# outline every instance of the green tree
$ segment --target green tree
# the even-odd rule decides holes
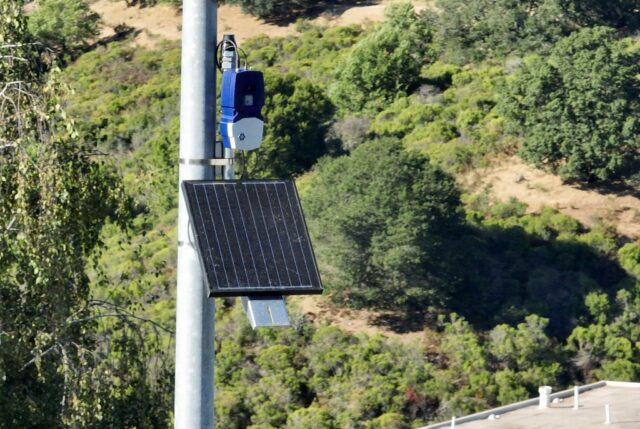
[[[402,415],[397,413],[386,413],[371,421],[366,425],[367,429],[409,429],[412,427],[406,422],[406,418]]]
[[[302,408],[295,411],[288,416],[286,429],[331,429],[336,428],[328,411],[321,408],[316,405],[313,405],[307,408]]]
[[[47,47],[66,54],[73,54],[87,46],[90,40],[98,36],[100,19],[98,14],[91,10],[87,1],[83,0],[37,0],[35,10],[29,16],[28,26],[35,39]]]
[[[536,389],[541,385],[555,385],[561,370],[561,366],[557,361],[559,357],[555,345],[544,331],[548,324],[548,320],[535,315],[526,316],[525,323],[520,323],[516,328],[505,325],[498,325],[490,331],[488,348],[497,364],[496,381],[498,388],[497,400],[504,404],[526,399],[536,394]]]
[[[441,306],[456,284],[456,275],[451,271],[448,242],[456,235],[461,217],[459,193],[452,178],[429,163],[428,158],[417,153],[405,151],[400,143],[388,139],[361,144],[350,155],[334,159],[326,159],[317,166],[310,186],[303,200],[328,289],[336,300],[349,305],[393,309],[401,308],[422,311],[428,306]]]
[[[444,324],[439,354],[441,366],[430,371],[433,377],[426,382],[429,396],[439,399],[439,412],[448,418],[452,415],[462,415],[488,408],[495,393],[496,389],[492,374],[489,370],[489,353],[482,344],[480,336],[476,333],[468,322],[456,314],[452,314],[449,321]]]
[[[324,138],[327,126],[333,112],[333,107],[323,88],[292,74],[281,74],[267,73],[265,77],[267,96],[264,109],[265,117],[265,134],[261,147],[249,155],[247,161],[247,172],[252,176],[279,178],[302,173],[311,167],[318,158],[326,152]]]
[[[577,32],[559,42],[552,50],[548,59],[537,56],[528,58],[522,68],[511,80],[503,97],[501,109],[516,130],[523,134],[522,158],[537,166],[559,173],[563,178],[587,181],[603,180],[623,174],[638,162],[640,143],[640,81],[637,77],[640,73],[640,51],[629,39],[618,40],[614,31],[608,28],[598,27]]]
[[[288,0],[224,0],[220,3],[236,4],[241,6],[244,12],[257,16],[263,19],[275,21],[287,21],[299,16],[303,15],[313,9],[317,10],[337,4],[344,3],[344,0],[296,0],[292,1]]]
[[[585,303],[590,306],[591,314],[591,324],[576,327],[567,340],[567,349],[573,353],[573,363],[580,370],[585,380],[610,379],[633,381],[640,375],[640,352],[637,346],[640,340],[640,328],[638,330],[640,301],[638,297],[639,288],[637,284],[629,289],[622,289],[617,292],[614,302],[605,296],[596,294],[588,295]]]
[[[438,21],[439,31],[439,44],[445,52],[447,58],[458,63],[462,63],[503,56],[513,52],[523,53],[535,49],[549,48],[556,40],[569,32],[570,25],[558,0],[522,1],[524,0],[438,0],[438,7],[442,10]]]
[[[447,59],[462,64],[468,62],[499,58],[512,54],[522,55],[534,51],[547,51],[561,38],[580,28],[598,26],[609,26],[631,34],[640,24],[640,13],[635,0],[494,0],[439,0],[437,4],[440,11],[438,22],[438,43]]]
[[[144,354],[158,351],[146,347],[144,329],[134,322],[127,309],[92,299],[85,270],[91,254],[100,248],[100,231],[109,218],[124,222],[128,213],[121,181],[108,164],[95,158],[92,146],[82,140],[60,104],[59,97],[64,88],[59,82],[55,67],[46,75],[42,71],[52,68],[30,42],[20,1],[0,3],[0,89],[6,102],[0,105],[0,342],[0,427],[156,427],[167,422],[166,390],[153,384],[153,376],[164,377],[163,367]]]
[[[282,427],[286,424],[288,414],[300,407],[302,380],[299,369],[294,360],[296,349],[292,347],[278,344],[262,349],[256,360],[261,378],[249,388],[247,396],[253,410],[252,421],[256,428],[269,427]]]
[[[636,0],[565,0],[566,6],[568,13],[576,24],[583,26],[591,26],[604,25],[625,31],[630,33],[637,29],[640,24],[640,11]]]
[[[620,261],[621,266],[631,275],[640,280],[640,242],[635,242],[633,243],[628,243],[619,249],[618,253],[618,257]]]
[[[345,58],[337,67],[335,84],[333,88],[333,99],[337,105],[349,111],[374,110],[382,110],[387,104],[404,95],[416,86],[420,78],[420,69],[428,59],[430,42],[432,38],[427,19],[423,16],[418,16],[410,3],[391,4],[385,11],[386,21],[375,31],[356,44]]]

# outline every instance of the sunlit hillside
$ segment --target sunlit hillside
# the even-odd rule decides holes
[[[216,299],[216,426],[225,429],[315,428],[392,429],[413,428],[536,396],[542,384],[559,389],[603,379],[640,381],[640,175],[640,13],[632,1],[545,1],[514,5],[506,0],[370,1],[298,1],[286,8],[274,1],[230,0],[218,9],[218,33],[234,32],[250,68],[265,72],[265,132],[261,147],[238,160],[237,169],[244,179],[291,178],[295,179],[325,290],[323,295],[287,298],[292,327],[252,329],[237,299]],[[27,3],[0,0],[0,181],[0,427],[155,428],[172,426],[175,340],[178,148],[180,135],[181,2],[45,0]]]

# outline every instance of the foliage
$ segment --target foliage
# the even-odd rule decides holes
[[[584,304],[585,298],[591,291],[604,291],[611,293],[625,284],[629,279],[619,265],[612,257],[615,253],[608,246],[618,247],[615,239],[609,242],[600,250],[589,245],[594,236],[593,231],[585,231],[579,223],[573,219],[548,208],[537,214],[525,214],[522,204],[514,200],[504,203],[490,203],[480,194],[467,198],[467,219],[477,228],[460,241],[461,248],[465,250],[464,281],[455,300],[455,309],[476,325],[489,329],[496,323],[517,323],[529,314],[536,314],[550,319],[548,330],[552,335],[563,338],[576,326],[579,318],[588,315]]]
[[[640,356],[637,345],[640,340],[640,332],[637,328],[640,302],[638,298],[638,285],[634,289],[617,291],[614,303],[605,295],[591,295],[587,297],[591,303],[591,324],[575,328],[567,341],[567,347],[574,355],[573,361],[586,380],[611,379],[626,381],[635,381],[640,373]]]
[[[397,427],[379,425],[392,423],[401,427],[408,420],[424,421],[426,409],[424,405],[413,407],[414,415],[405,416],[404,410],[411,407],[416,398],[404,393],[408,390],[419,391],[420,385],[428,376],[419,350],[390,345],[381,337],[353,336],[333,327],[315,328],[308,322],[298,318],[294,328],[252,331],[249,327],[240,306],[236,306],[217,322],[225,334],[225,340],[217,341],[217,359],[224,364],[215,394],[225,399],[216,402],[217,424],[230,428],[259,428],[276,427],[299,428],[332,428],[351,427],[361,429],[372,427]]]
[[[438,22],[438,44],[446,60],[461,64],[489,59],[501,59],[511,54],[521,55],[533,52],[547,52],[561,38],[581,28],[599,26],[609,26],[630,33],[636,30],[640,24],[640,13],[634,0],[546,0],[534,1],[512,0],[439,0],[437,4],[440,11]]]
[[[98,148],[103,151],[113,153],[128,152],[141,147],[156,134],[164,135],[166,125],[179,114],[179,87],[180,51],[175,45],[167,45],[159,52],[133,48],[123,42],[105,47],[101,47],[84,55],[64,72],[65,81],[73,85],[74,92],[66,98],[70,113],[76,119],[80,133],[96,141]]]
[[[450,172],[458,172],[483,163],[488,156],[507,151],[513,145],[503,132],[503,120],[496,111],[496,90],[502,83],[504,78],[503,69],[494,66],[482,65],[460,69],[452,65],[438,62],[424,68],[422,74],[427,82],[412,96],[398,99],[375,117],[371,126],[372,133],[377,136],[392,136],[401,138],[408,148],[417,149],[429,156],[433,162]]]
[[[440,400],[438,412],[444,416],[464,414],[488,408],[497,401],[501,403],[508,403],[525,399],[535,394],[537,387],[544,384],[556,385],[561,372],[561,366],[555,362],[559,357],[559,349],[547,336],[544,331],[547,321],[534,315],[527,317],[525,323],[521,323],[515,328],[504,325],[497,326],[489,334],[486,340],[475,332],[466,320],[452,313],[449,321],[444,323],[440,349],[442,354],[439,365],[432,371],[433,378],[426,383],[427,394]]]
[[[512,151],[514,139],[505,134],[502,115],[496,107],[500,87],[521,60],[500,58],[459,66],[448,47],[440,61],[433,62],[430,16],[417,17],[407,5],[399,7],[387,24],[325,29],[305,21],[303,34],[279,38],[261,36],[243,43],[250,67],[265,70],[269,96],[265,147],[247,159],[250,175],[261,177],[304,174],[297,179],[325,284],[340,304],[385,309],[390,321],[403,315],[419,329],[428,322],[423,345],[404,346],[378,336],[352,335],[336,328],[312,324],[293,310],[291,328],[251,331],[240,306],[227,299],[216,302],[216,425],[225,428],[343,428],[411,427],[530,397],[541,383],[561,387],[604,377],[638,378],[638,258],[637,243],[626,244],[608,227],[587,228],[550,208],[534,213],[518,200],[493,201],[487,191],[464,198],[466,223],[453,179],[441,171],[459,172],[484,163],[489,157]],[[106,220],[96,241],[105,243],[82,252],[84,284],[91,289],[89,317],[103,317],[81,324],[95,352],[72,387],[77,394],[65,424],[78,427],[164,427],[171,394],[170,374],[163,360],[171,360],[173,342],[171,334],[175,307],[176,168],[178,132],[179,48],[169,43],[156,52],[115,43],[86,54],[64,71],[63,78],[77,90],[65,96],[65,106],[76,120],[78,148],[97,142],[100,151],[114,155],[124,179],[121,184],[108,166],[104,167],[124,201],[122,186],[134,201],[126,227]],[[410,53],[416,55],[417,73],[399,78],[396,91],[365,106],[335,111],[326,96],[335,86],[335,65],[352,60],[357,46],[394,25],[401,27],[387,38],[412,36]],[[518,32],[514,50],[549,46],[557,30],[545,29],[535,34]],[[545,14],[519,15],[519,6],[505,13],[506,18],[522,19],[529,30]],[[53,383],[47,383],[52,410],[60,401]],[[1,420],[16,408],[0,408],[0,426],[16,427]],[[476,45],[468,50],[495,58],[496,54]],[[15,62],[7,70],[31,69],[30,63]],[[44,367],[56,355],[53,350],[43,357]],[[135,316],[145,320],[140,324],[129,324]],[[0,325],[0,341],[5,342],[4,325]],[[509,31],[499,21],[495,30]],[[106,318],[107,307],[118,316]],[[317,156],[330,155],[315,166]],[[424,156],[404,149],[418,149]]]
[[[620,261],[621,266],[631,275],[640,280],[640,243],[636,242],[634,243],[628,243],[621,247],[618,252],[618,257]]]
[[[457,63],[473,62],[487,58],[499,58],[514,52],[523,53],[535,49],[547,49],[560,37],[569,33],[571,26],[558,0],[529,1],[509,0],[438,0],[438,6],[442,12],[438,20],[439,32],[439,44],[447,59]]]
[[[296,0],[292,1],[274,0],[223,0],[223,3],[236,4],[242,7],[243,12],[253,15],[266,20],[279,22],[291,20],[296,17],[307,14],[313,10],[321,10],[327,7],[338,5],[348,2],[344,0]]]
[[[91,253],[100,249],[100,231],[109,218],[122,223],[129,213],[121,182],[111,166],[95,157],[93,147],[82,139],[59,102],[65,87],[60,83],[58,70],[53,68],[47,76],[41,73],[51,67],[29,41],[21,2],[2,2],[0,6],[2,17],[0,24],[0,87],[5,100],[0,109],[0,310],[0,421],[0,427],[156,427],[167,422],[167,390],[155,383],[155,377],[163,377],[164,366],[145,354],[154,352],[152,333],[143,334],[145,327],[132,318],[129,309],[92,299],[85,269]]]
[[[429,54],[429,45],[431,41],[431,33],[426,19],[417,15],[411,3],[400,3],[391,5],[385,10],[386,20],[382,25],[355,45],[347,58],[339,64],[336,73],[336,80],[333,90],[333,98],[338,106],[350,111],[372,110],[379,111],[388,103],[405,94],[418,83],[420,69]]]
[[[311,167],[317,159],[326,152],[325,139],[326,125],[333,114],[333,107],[322,88],[305,79],[299,78],[292,74],[278,75],[268,73],[265,78],[266,97],[264,112],[266,133],[260,148],[249,155],[247,162],[248,175],[255,176],[279,178],[301,173]]]
[[[446,301],[456,277],[446,261],[448,241],[452,239],[460,220],[459,194],[452,179],[439,169],[430,165],[427,157],[404,151],[398,142],[382,140],[365,143],[357,148],[348,156],[325,160],[317,166],[313,179],[313,185],[306,193],[304,202],[328,289],[336,300],[355,306],[367,305],[378,308],[403,308],[421,312],[427,305],[440,306]]]
[[[617,40],[614,30],[598,27],[577,32],[559,42],[552,50],[548,59],[537,56],[529,57],[522,68],[510,82],[502,103],[502,110],[517,130],[524,134],[521,154],[524,159],[539,167],[547,168],[565,178],[587,181],[608,179],[632,169],[637,162],[640,145],[640,100],[640,51],[628,40]]]
[[[82,125],[81,132],[98,140],[101,150],[116,150],[122,153],[135,151],[135,155],[127,158],[123,164],[126,169],[136,169],[131,175],[125,175],[129,188],[137,194],[139,203],[161,214],[175,204],[174,180],[177,174],[176,165],[172,157],[177,148],[179,130],[177,118],[179,111],[179,50],[173,46],[162,53],[133,48],[121,44],[108,48],[101,48],[84,56],[65,72],[67,80],[74,83],[75,93],[69,100],[71,111]],[[246,173],[255,177],[285,177],[305,171],[325,152],[325,129],[333,113],[333,107],[321,87],[292,74],[279,74],[267,72],[265,77],[267,98],[265,108],[265,137],[259,150],[249,155],[246,165]]]
[[[338,61],[348,53],[348,49],[360,40],[365,33],[361,26],[351,25],[352,26],[326,28],[313,26],[299,35],[275,38],[264,35],[255,37],[243,43],[242,47],[247,53],[247,61],[250,66],[256,68],[270,68],[274,71],[294,73],[315,83],[326,85],[330,82]]]
[[[425,422],[476,411],[508,401],[523,399],[534,394],[540,384],[557,385],[563,373],[557,360],[562,359],[562,350],[556,342],[545,334],[547,320],[532,315],[516,327],[498,326],[486,336],[474,330],[468,322],[455,314],[438,322],[437,349],[428,353],[416,344],[406,345],[390,342],[379,336],[353,335],[331,326],[315,327],[303,319],[296,319],[293,328],[273,330],[251,331],[240,308],[237,304],[216,322],[225,335],[217,340],[218,375],[216,414],[217,423],[229,428],[251,427],[324,428],[352,427],[357,429],[414,427]],[[282,412],[290,410],[287,418]]]
[[[182,3],[182,0],[124,0],[128,7],[132,7],[137,6],[141,8],[146,7],[150,7],[160,3],[166,3],[177,6],[177,7],[181,7]],[[219,3],[223,3],[222,1]]]
[[[568,12],[574,21],[581,26],[594,26],[603,25],[622,30],[626,32],[631,33],[639,28],[640,24],[640,11],[635,0],[575,0],[567,2],[567,6]]]
[[[37,0],[35,10],[29,15],[28,26],[35,39],[50,48],[60,53],[69,54],[74,54],[83,48],[87,46],[88,40],[96,37],[99,33],[99,15],[91,10],[86,0]]]

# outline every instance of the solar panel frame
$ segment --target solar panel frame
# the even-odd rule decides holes
[[[285,179],[262,179],[260,180],[208,180],[184,181],[182,185],[195,246],[205,275],[210,297],[321,294],[323,289],[317,262],[295,184],[293,180]],[[297,264],[298,255],[305,262],[308,284],[296,284],[291,279],[291,271],[287,264],[287,254],[292,255],[299,283],[303,283],[303,274]],[[281,217],[280,222],[284,227],[289,246],[283,245],[282,232],[278,227],[268,186],[273,184]],[[202,213],[203,206],[196,191],[198,186],[212,186],[217,201],[213,204],[205,191],[207,213]],[[251,216],[251,222],[246,219],[238,192],[238,185],[245,185],[246,200]],[[278,193],[278,185],[282,185],[286,191],[286,201],[289,205],[289,210],[283,209],[283,201]],[[217,257],[221,260],[225,278],[222,283],[216,267]],[[272,222],[267,222],[262,205],[269,202]],[[269,285],[260,284],[262,272],[258,270],[258,265],[263,265]],[[253,271],[247,270],[243,247],[250,255]],[[287,219],[293,222],[297,236],[292,242]],[[234,281],[230,280],[225,259],[231,259]],[[265,246],[260,238],[267,238],[272,259],[265,255]],[[234,207],[229,197],[229,187],[234,190],[237,206]],[[258,263],[252,252],[259,247],[263,261]],[[238,264],[234,259],[234,250],[239,251],[242,264]],[[234,241],[229,238],[228,224],[233,226]],[[256,186],[265,184],[265,191],[262,195]],[[293,248],[296,241],[300,247],[300,252],[296,254]],[[254,274],[257,282],[251,285],[250,273]],[[249,192],[249,188],[256,189],[253,201]],[[260,210],[261,218],[255,216],[254,207]],[[258,247],[252,247],[252,238],[258,240]],[[216,246],[219,255],[214,257],[212,248]],[[208,236],[207,227],[214,232],[215,236]],[[242,222],[242,232],[237,227],[237,222]],[[278,243],[273,244],[274,230]],[[238,268],[244,271],[244,276],[238,274]],[[289,281],[283,283],[284,272]],[[218,195],[218,188],[222,189],[223,196]],[[212,210],[212,204],[217,206],[218,211]],[[271,276],[277,278],[278,282],[272,282]],[[243,286],[241,276],[247,280]],[[255,237],[250,237],[251,231],[255,232]],[[225,241],[228,249],[222,249]],[[227,287],[220,287],[226,281]],[[233,216],[239,213],[239,219]],[[291,216],[284,215],[287,211]],[[292,196],[288,191],[293,190]]]

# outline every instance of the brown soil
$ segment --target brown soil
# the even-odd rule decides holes
[[[514,197],[529,205],[529,212],[536,212],[545,206],[554,208],[578,220],[589,228],[601,223],[614,226],[619,234],[635,239],[640,239],[640,199],[631,195],[619,195],[613,192],[602,192],[585,189],[563,183],[559,177],[534,168],[526,164],[519,158],[514,156],[488,168],[476,170],[462,177],[461,180],[466,188],[477,191],[489,186],[490,192],[496,199],[504,201]]]
[[[174,7],[166,5],[160,5],[144,8],[132,7],[128,8],[123,0],[96,0],[91,6],[93,10],[100,14],[104,25],[100,36],[104,38],[114,35],[113,29],[116,25],[125,24],[135,29],[138,33],[134,40],[134,44],[139,46],[152,47],[162,40],[180,40],[182,17]],[[295,24],[283,25],[269,24],[255,17],[244,14],[238,6],[223,5],[218,8],[218,39],[226,32],[234,33],[238,42],[263,34],[270,36],[283,36],[297,34]],[[326,13],[311,22],[326,26],[338,26],[380,21],[384,19],[383,11],[385,4],[400,0],[384,0],[380,4],[365,6],[355,6],[343,9],[334,14]],[[418,11],[426,8],[431,2],[423,0],[414,2]]]
[[[91,4],[91,8],[100,15],[103,23],[101,38],[108,37],[114,34],[113,28],[118,25],[124,24],[140,32],[135,39],[134,44],[141,46],[153,46],[161,40],[176,40],[180,39],[181,18],[177,11],[174,7],[162,4],[152,7],[139,8],[135,7],[127,7],[124,1],[98,0]]]
[[[411,332],[401,333],[396,332],[387,327],[376,322],[380,314],[372,311],[364,310],[356,310],[344,308],[338,308],[332,305],[325,297],[319,296],[298,296],[288,299],[292,304],[309,317],[317,324],[326,324],[338,327],[350,333],[364,333],[370,335],[382,335],[390,339],[406,344],[417,344],[425,346],[428,339],[437,335],[428,330],[423,330]]]

